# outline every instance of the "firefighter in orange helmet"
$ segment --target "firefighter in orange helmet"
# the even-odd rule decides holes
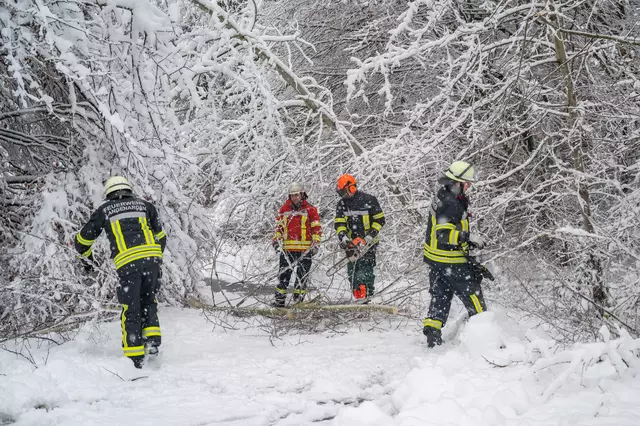
[[[336,189],[341,198],[337,205],[334,226],[341,246],[346,252],[347,256],[353,259],[347,266],[348,275],[355,300],[367,300],[373,295],[375,278],[374,269],[376,262],[376,250],[379,242],[378,235],[385,223],[385,216],[376,197],[358,190],[356,186],[356,180],[352,175],[346,174],[341,176],[338,180]]]
[[[302,302],[307,292],[307,283],[313,256],[318,253],[321,236],[321,225],[317,208],[307,202],[307,195],[301,183],[294,182],[288,188],[288,199],[280,209],[276,219],[276,227],[272,242],[273,247],[279,254],[279,283],[275,288],[275,307],[284,307],[289,286],[294,271],[296,271],[293,292],[293,302]]]

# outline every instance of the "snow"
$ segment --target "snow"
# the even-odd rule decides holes
[[[344,426],[369,425],[476,425],[637,425],[640,420],[640,383],[636,380],[638,356],[627,358],[629,369],[618,369],[604,353],[613,348],[625,348],[637,354],[638,342],[623,334],[622,339],[578,345],[562,351],[542,333],[516,321],[499,309],[473,317],[467,323],[452,317],[443,334],[448,341],[441,347],[429,350],[416,322],[390,316],[387,328],[370,320],[352,324],[341,332],[278,334],[282,320],[224,318],[228,327],[195,309],[162,308],[160,312],[164,339],[161,357],[138,370],[121,355],[119,321],[86,324],[69,343],[50,347],[42,341],[30,341],[28,353],[36,364],[7,351],[0,351],[0,424],[31,425],[110,425],[129,422],[141,425],[323,425]],[[588,354],[597,356],[596,362],[588,362]]]

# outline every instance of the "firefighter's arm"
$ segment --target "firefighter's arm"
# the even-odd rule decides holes
[[[334,221],[334,228],[338,237],[340,241],[344,241],[348,236],[347,217],[344,213],[344,204],[340,201],[337,205],[336,209],[336,213]]]
[[[312,243],[315,244],[320,243],[322,234],[321,224],[319,214],[317,208],[313,207],[309,209],[309,213],[310,225],[312,237]]]
[[[382,228],[386,222],[385,215],[379,204],[378,200],[374,196],[372,206],[370,210],[371,220],[371,228],[368,233],[369,238],[375,239]]]
[[[437,223],[435,229],[439,245],[442,244],[451,248],[467,248],[468,234],[468,221],[462,219],[465,211],[456,204],[446,205],[444,209],[437,214]],[[456,227],[455,223],[459,223],[463,226],[460,228]]]
[[[104,215],[103,210],[99,209],[93,212],[89,220],[76,235],[74,239],[74,246],[77,252],[80,253],[80,257],[90,259],[92,258],[92,246],[96,238],[102,233],[102,225],[104,222]]]
[[[157,210],[153,204],[147,203],[148,212],[151,228],[154,234],[154,238],[156,242],[160,244],[162,252],[164,252],[166,246],[167,240],[166,234],[163,230],[159,220]]]
[[[440,223],[442,224],[437,224],[435,228],[436,232],[436,237],[438,241],[438,245],[443,247],[452,246],[459,246],[465,242],[463,237],[461,237],[462,232],[457,230],[455,225],[452,223]]]

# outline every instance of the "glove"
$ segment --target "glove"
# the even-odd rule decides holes
[[[470,246],[476,248],[481,249],[485,247],[486,243],[484,239],[481,235],[477,234],[471,234],[470,233],[468,243],[469,241]]]
[[[280,253],[281,249],[280,245],[278,241],[273,241],[272,244],[272,246],[274,250],[276,253]]]
[[[348,237],[346,233],[341,233],[339,236],[339,244],[342,249],[348,249],[352,247],[354,247],[352,240]]]
[[[344,243],[341,242],[340,244],[340,248],[344,250],[357,250],[357,246],[353,243],[354,242],[350,240]]]
[[[310,256],[314,256],[318,254],[319,250],[319,247],[316,245],[312,245],[309,251]]]
[[[367,234],[364,239],[367,245],[371,245],[375,240],[376,236],[375,236],[372,234]]]

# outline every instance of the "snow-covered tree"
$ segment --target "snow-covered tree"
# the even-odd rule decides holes
[[[298,76],[270,50],[276,43],[298,44],[296,35],[273,35],[271,29],[255,26],[255,8],[236,4],[226,7],[206,1],[179,4],[139,0],[107,2],[9,2],[0,6],[3,92],[0,114],[2,125],[2,204],[3,280],[1,288],[3,324],[16,330],[27,324],[45,324],[78,314],[93,313],[113,297],[114,275],[104,246],[95,254],[99,264],[97,276],[83,277],[76,267],[76,256],[69,244],[88,214],[102,202],[102,184],[109,175],[122,174],[129,178],[138,194],[159,205],[162,221],[169,237],[162,294],[166,302],[183,303],[192,295],[203,265],[211,259],[214,248],[248,217],[261,224],[264,209],[283,188],[277,183],[280,176],[293,177],[286,162],[296,157],[296,140],[287,135],[284,120],[323,123],[305,136],[317,139],[332,115]],[[295,90],[290,98],[278,98],[270,88],[270,79],[281,78]],[[221,227],[211,218],[215,206],[216,216],[234,213],[228,227]],[[287,108],[300,108],[304,113],[287,114]],[[239,235],[256,235],[256,227]]]
[[[203,266],[214,264],[219,251],[255,250],[256,267],[244,272],[266,282],[268,276],[260,248],[270,237],[273,217],[290,181],[304,182],[328,229],[333,218],[335,178],[346,171],[358,177],[361,189],[378,196],[388,217],[381,268],[390,277],[404,274],[409,263],[419,263],[425,213],[436,179],[449,162],[461,158],[475,163],[481,181],[472,195],[476,228],[493,242],[487,254],[502,271],[501,296],[520,300],[520,306],[563,328],[596,333],[603,313],[638,331],[637,300],[638,231],[633,222],[640,210],[640,91],[638,1],[479,1],[435,0],[319,3],[304,1],[237,2],[128,0],[76,2],[9,1],[0,5],[0,91],[0,229],[0,296],[3,324],[47,323],[78,314],[93,313],[112,298],[115,278],[104,247],[98,249],[98,275],[82,276],[69,243],[92,209],[101,203],[102,182],[112,174],[125,174],[139,193],[157,204],[169,237],[162,297],[171,303],[184,303],[192,296]],[[536,264],[528,273],[512,264]]]
[[[389,35],[385,52],[357,60],[347,77],[349,99],[359,99],[375,89],[386,95],[388,112],[392,112],[397,95],[392,79],[400,73],[406,79],[412,78],[401,70],[409,63],[420,64],[421,71],[434,77],[423,89],[423,97],[409,108],[405,107],[405,125],[392,142],[408,154],[404,163],[407,170],[419,170],[422,163],[445,152],[448,159],[463,158],[472,160],[481,171],[483,180],[474,199],[482,204],[478,210],[481,230],[493,240],[495,255],[538,261],[537,276],[552,279],[554,290],[538,286],[541,307],[548,307],[546,320],[555,321],[554,309],[575,311],[584,302],[569,289],[575,289],[601,308],[615,309],[616,301],[631,294],[617,287],[612,300],[608,295],[620,280],[633,276],[638,256],[637,231],[623,224],[638,207],[633,207],[636,189],[629,182],[637,181],[638,145],[639,82],[638,53],[637,2],[591,2],[575,1],[519,2],[471,2],[418,0],[410,3],[398,17],[399,24]],[[374,86],[369,82],[375,74],[384,76],[384,82]]]

